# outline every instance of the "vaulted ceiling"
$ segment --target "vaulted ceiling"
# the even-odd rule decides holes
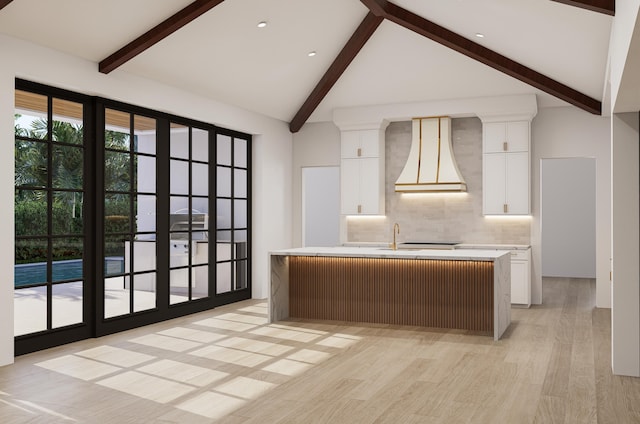
[[[540,107],[571,104],[598,115],[603,95],[614,0],[321,0],[109,0],[64,0],[0,0],[0,32],[95,62],[97,71],[113,75],[126,71],[291,123],[291,131],[297,131],[305,122],[330,121],[333,109],[366,105],[536,93]],[[268,24],[262,28],[257,27],[262,20]]]

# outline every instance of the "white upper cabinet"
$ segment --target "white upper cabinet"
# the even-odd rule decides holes
[[[385,183],[384,178],[385,174],[384,159],[384,130],[350,130],[341,132],[341,214],[346,215],[385,215]]]
[[[530,215],[530,182],[529,121],[512,121],[510,122],[495,122],[483,123],[483,214],[488,215]]]
[[[491,122],[483,125],[483,149],[484,153],[508,152],[529,152],[529,121],[514,121],[512,122]]]
[[[380,146],[381,144],[379,138],[380,134],[380,130],[353,130],[351,131],[342,131],[341,136],[341,158],[348,158],[373,157],[379,157],[385,153],[380,151]]]

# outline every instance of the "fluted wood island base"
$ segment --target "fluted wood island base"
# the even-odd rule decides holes
[[[510,324],[510,258],[508,252],[456,251],[390,251],[362,248],[305,248],[271,253],[271,276],[270,321],[294,318],[364,322],[460,329],[492,333],[496,341]]]

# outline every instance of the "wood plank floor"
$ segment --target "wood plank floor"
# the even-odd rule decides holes
[[[640,423],[640,379],[612,376],[610,369],[610,310],[594,308],[595,285],[592,280],[564,279],[544,279],[544,306],[512,310],[513,323],[503,339],[497,342],[485,335],[410,327],[301,321],[288,321],[266,324],[266,301],[246,301],[207,312],[98,339],[93,339],[17,358],[16,364],[0,368],[0,423],[308,423]]]

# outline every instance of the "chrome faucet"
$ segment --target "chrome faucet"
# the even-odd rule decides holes
[[[400,227],[398,223],[394,223],[393,230],[393,241],[391,245],[391,247],[393,250],[397,250],[396,235],[400,233]]]

